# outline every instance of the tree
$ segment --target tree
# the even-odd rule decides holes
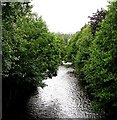
[[[109,9],[106,16],[104,21],[101,24],[100,30],[96,33],[96,36],[94,40],[90,49],[91,52],[89,60],[86,63],[83,69],[83,70],[85,74],[85,79],[88,85],[87,86],[88,89],[94,98],[93,100],[94,102],[94,108],[100,110],[98,109],[102,109],[106,111],[107,113],[116,115],[115,111],[117,111],[117,69],[117,65],[116,61],[117,57],[117,17],[117,2],[113,2],[110,6],[109,4]]]
[[[77,51],[78,47],[77,49],[76,42],[77,42],[80,35],[80,32],[75,33],[77,34],[72,35],[71,39],[68,41],[67,50],[66,60],[67,59],[66,61],[72,62],[74,64]]]
[[[61,62],[61,53],[62,51],[61,40],[58,36],[53,33],[50,33],[48,29],[46,24],[41,17],[36,16],[36,15],[31,13],[31,7],[29,4],[19,3],[3,3],[3,35],[2,39],[3,43],[2,45],[3,51],[3,57],[2,61],[3,63],[2,67],[3,73],[2,71],[3,85],[3,116],[6,117],[11,112],[5,111],[12,108],[14,104],[17,105],[17,100],[21,100],[29,94],[34,88],[41,87],[43,88],[45,85],[43,82],[44,79],[51,78],[57,75],[57,71],[58,67]]]
[[[89,25],[85,25],[80,32],[80,34],[76,43],[77,49],[77,51],[75,59],[75,65],[76,71],[79,77],[82,78],[84,77],[82,69],[85,63],[89,58],[90,57],[90,53],[89,48],[93,39],[93,37],[91,33],[91,29]]]
[[[48,29],[45,22],[44,23],[41,17],[39,19],[36,15],[30,14],[32,13],[26,11],[26,15],[21,13],[26,10],[27,3],[25,7],[22,3],[18,3],[19,7],[14,7],[17,6],[17,3],[6,3],[4,7],[3,8],[3,12],[5,15],[6,11],[6,6],[8,6],[12,9],[9,9],[12,14],[8,13],[9,17],[4,17],[3,20],[4,27],[3,28],[3,78],[8,78],[18,84],[29,84],[33,86],[39,86],[43,85],[42,80],[48,77],[53,77],[51,76],[56,75],[58,64],[59,66],[60,60],[60,52],[59,43],[55,35],[48,32]],[[8,19],[13,17],[14,19],[15,20],[12,19],[12,22]],[[13,8],[16,9],[15,13],[13,12]],[[21,12],[19,15],[18,11],[22,11]]]
[[[90,20],[89,23],[91,27],[91,31],[94,37],[96,31],[100,28],[100,24],[99,23],[104,20],[106,14],[106,10],[102,9],[99,11],[98,9],[96,13],[93,13],[93,16],[89,16],[87,17],[91,19]]]

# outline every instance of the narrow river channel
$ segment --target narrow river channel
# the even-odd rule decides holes
[[[77,79],[74,74],[74,69],[70,68],[66,68],[65,66],[60,66],[58,70],[58,73],[56,77],[54,77],[51,79],[44,80],[44,82],[48,85],[42,89],[43,88],[38,88],[37,92],[33,95],[31,96],[26,105],[25,111],[24,114],[26,114],[21,116],[22,120],[25,115],[25,119],[32,120],[38,120],[41,118],[52,118],[56,119],[61,118],[89,118],[90,120],[97,117],[98,115],[91,111],[89,107],[90,103],[90,101],[87,97],[87,95],[83,92],[82,88],[79,83]]]

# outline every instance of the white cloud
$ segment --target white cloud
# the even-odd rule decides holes
[[[98,10],[96,9],[104,8],[107,4],[106,0],[33,0],[32,3],[33,4],[34,4],[33,12],[37,12],[40,16],[41,15],[44,20],[47,24],[50,30],[50,31],[55,32],[62,32],[66,33],[75,32],[79,30],[80,28],[84,26],[84,24],[88,22],[88,18],[86,17],[90,16]]]

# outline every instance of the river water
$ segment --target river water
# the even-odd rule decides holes
[[[59,66],[58,72],[57,76],[52,78],[53,79],[48,79],[44,80],[44,81],[47,86],[42,89],[43,88],[38,88],[36,92],[30,98],[27,103],[25,109],[25,113],[24,111],[21,117],[20,115],[21,119],[23,119],[25,115],[25,119],[32,120],[38,120],[41,118],[52,118],[56,119],[61,118],[87,118],[92,119],[97,117],[99,115],[93,112],[92,112],[89,106],[90,106],[90,101],[80,85],[74,73],[74,69],[70,68],[66,68],[65,66]]]

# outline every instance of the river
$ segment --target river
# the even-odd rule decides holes
[[[41,118],[49,118],[53,119],[64,118],[83,118],[90,119],[90,120],[97,117],[99,115],[91,111],[90,107],[89,107],[91,102],[90,101],[80,85],[80,84],[75,76],[73,68],[67,68],[64,66],[59,66],[58,72],[57,76],[52,78],[53,79],[48,79],[44,80],[44,81],[47,86],[43,88],[40,88],[40,86],[37,90],[30,98],[27,102],[25,109],[20,116],[20,119],[31,120],[38,120]]]

